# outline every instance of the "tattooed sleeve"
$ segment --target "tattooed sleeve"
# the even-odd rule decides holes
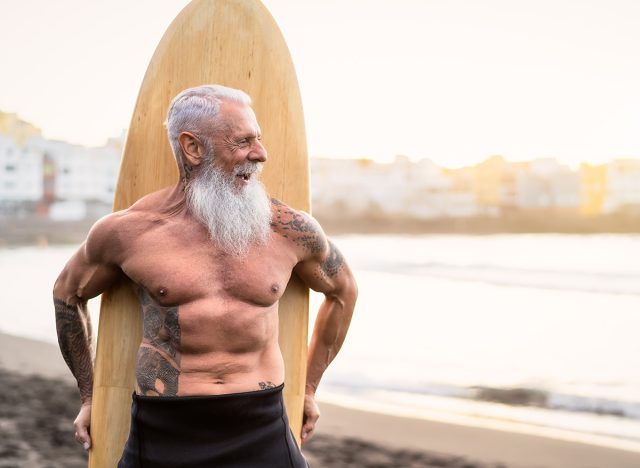
[[[344,263],[344,259],[341,253],[333,243],[329,240],[329,253],[326,260],[322,265],[322,268],[326,275],[330,277],[335,277],[340,270]]]
[[[59,345],[64,359],[77,381],[81,399],[84,403],[92,397],[93,373],[91,346],[91,323],[85,304],[70,305],[59,299],[54,299],[57,332]]]
[[[304,248],[312,253],[317,253],[322,252],[325,247],[325,241],[319,231],[318,227],[310,220],[299,213],[291,209],[276,199],[272,199],[272,203],[277,207],[276,213],[272,222],[273,229],[284,237],[290,239],[296,244]]]
[[[276,206],[276,212],[272,224],[273,228],[282,235],[312,254],[317,254],[326,250],[328,244],[328,254],[321,266],[322,272],[329,277],[335,277],[342,267],[344,263],[344,259],[342,255],[335,245],[325,237],[319,225],[311,218],[293,210],[276,199],[272,199],[272,203]]]
[[[141,288],[140,293],[140,299],[143,317],[143,343],[138,352],[136,375],[139,391],[144,395],[176,396],[178,391],[178,380],[180,373],[180,348],[181,332],[179,322],[179,307],[163,307],[156,303],[146,290]]]

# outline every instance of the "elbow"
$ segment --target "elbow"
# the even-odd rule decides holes
[[[342,311],[348,312],[348,315],[351,316],[358,296],[358,289],[357,284],[352,275],[348,279],[341,284],[340,288],[329,294],[326,294],[326,299],[331,302],[333,302],[339,306]]]
[[[52,292],[54,299],[64,300],[66,299],[65,288],[65,276],[66,276],[64,272],[62,272],[55,281]]]
[[[343,294],[345,298],[345,302],[350,304],[355,305],[358,295],[358,287],[355,278],[351,275],[345,285],[344,288]]]
[[[53,288],[52,292],[54,300],[61,300],[67,304],[74,305],[78,299],[77,295],[75,291],[70,292],[69,282],[67,273],[64,270],[58,277],[55,282]]]

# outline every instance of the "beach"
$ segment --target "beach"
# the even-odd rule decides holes
[[[549,438],[419,419],[392,416],[350,409],[320,401],[322,415],[315,438],[304,447],[305,455],[313,468],[374,467],[538,468],[637,468],[640,464],[640,453],[557,440]],[[78,409],[78,398],[73,379],[55,345],[41,341],[0,333],[0,460],[0,467],[69,468],[86,466],[86,454],[73,438],[72,422]]]

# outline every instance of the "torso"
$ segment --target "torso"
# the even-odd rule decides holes
[[[158,209],[148,209],[154,204],[144,202],[122,214],[115,247],[116,261],[122,272],[136,284],[141,303],[144,336],[138,353],[136,393],[146,395],[212,395],[257,390],[279,385],[284,381],[284,366],[278,343],[278,302],[300,257],[296,244],[274,226],[267,244],[252,246],[243,258],[222,252],[209,238],[205,229],[183,210],[172,216],[158,216]],[[274,205],[274,210],[282,210],[282,205]],[[162,200],[162,193],[151,195]]]

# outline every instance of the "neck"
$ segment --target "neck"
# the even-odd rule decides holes
[[[162,206],[160,207],[159,212],[163,215],[167,217],[173,216],[181,212],[185,209],[186,205],[185,183],[181,180],[169,191]]]

